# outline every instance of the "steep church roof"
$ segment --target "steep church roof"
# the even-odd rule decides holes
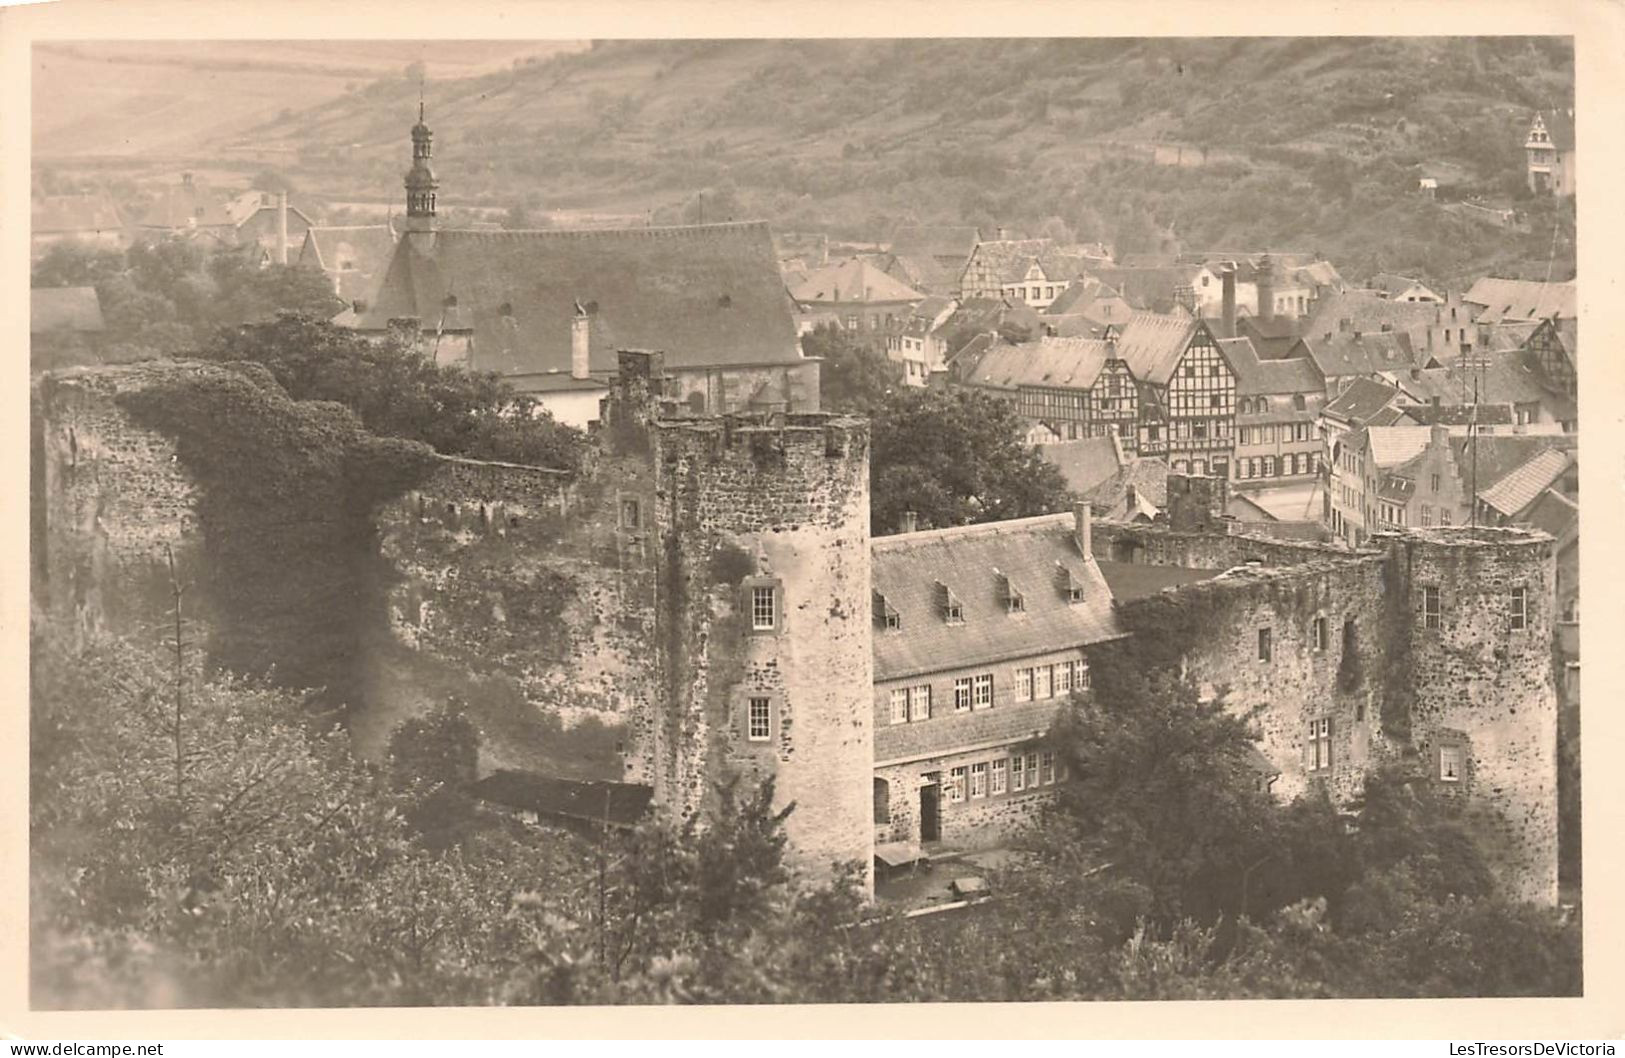
[[[664,350],[667,364],[674,368],[799,362],[802,358],[767,224],[750,222],[681,227],[575,231],[489,231],[453,230],[405,234],[397,245],[375,300],[358,324],[364,329],[383,329],[391,318],[418,317],[424,328],[473,331],[473,367],[509,375],[569,374],[572,320],[577,301],[591,316],[589,366],[594,375],[607,376],[616,369],[616,349],[641,348]]]

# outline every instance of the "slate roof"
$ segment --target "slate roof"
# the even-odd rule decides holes
[[[1037,450],[1041,457],[1059,468],[1069,490],[1080,495],[1086,494],[1112,477],[1124,466],[1125,458],[1119,441],[1114,436],[1103,436],[1039,445]]]
[[[1015,283],[1024,280],[1032,264],[1038,263],[1050,281],[1068,281],[1082,274],[1089,261],[1086,257],[1061,251],[1055,247],[1052,239],[1033,239],[984,241],[977,243],[966,265],[973,259],[987,269],[994,282]]]
[[[1092,387],[1111,352],[1111,344],[1101,339],[1045,337],[1038,341],[1017,346],[1002,345],[990,350],[977,366],[970,380],[978,384],[1001,387],[1037,386],[1076,389]]]
[[[396,240],[390,225],[368,225],[364,226],[316,226],[308,229],[296,263],[325,270],[338,281],[338,296],[348,303],[359,301],[370,304],[394,252]],[[347,261],[349,268],[342,267]]]
[[[1422,425],[1467,425],[1475,422],[1481,425],[1510,425],[1516,422],[1514,407],[1509,404],[1441,404],[1437,406],[1429,405],[1408,405],[1403,408],[1404,417]]]
[[[1137,457],[1132,459],[1110,477],[1084,494],[1084,498],[1093,506],[1102,510],[1101,518],[1113,521],[1132,521],[1138,513],[1152,518],[1167,505],[1167,478],[1169,467],[1165,461],[1156,457]],[[1127,491],[1130,486],[1135,490],[1135,501],[1132,505],[1127,502]]]
[[[1359,442],[1356,435],[1363,435],[1374,462],[1380,468],[1395,468],[1420,454],[1432,439],[1432,428],[1428,426],[1397,425],[1399,426],[1369,427],[1350,435],[1350,444],[1358,450]]]
[[[1219,344],[1236,375],[1236,396],[1245,396],[1299,394],[1319,397],[1325,393],[1325,381],[1314,361],[1308,357],[1268,360],[1260,359],[1252,342],[1246,336],[1232,339],[1219,339]]]
[[[1461,299],[1465,304],[1483,307],[1474,322],[1495,323],[1523,320],[1538,320],[1553,316],[1568,320],[1577,317],[1577,287],[1573,281],[1548,283],[1536,281],[1485,277],[1478,279]]]
[[[988,663],[1101,642],[1126,635],[1117,622],[1111,593],[1094,560],[1079,553],[1072,514],[1062,514],[888,536],[872,540],[872,585],[901,616],[900,630],[876,630],[873,642],[876,681]],[[963,606],[963,624],[950,624],[945,620],[939,585],[945,585]],[[1000,574],[1024,595],[1024,611],[1008,613]],[[1083,586],[1083,602],[1070,602],[1067,589],[1072,580]]]
[[[1397,378],[1399,388],[1416,403],[1425,404],[1438,397],[1441,404],[1471,404],[1475,397],[1480,404],[1504,404],[1525,405],[1539,403],[1558,421],[1571,421],[1576,413],[1574,400],[1566,395],[1554,393],[1541,384],[1538,376],[1521,353],[1513,351],[1485,354],[1476,353],[1464,356],[1447,367],[1418,370]]]
[[[1428,293],[1433,293],[1421,280],[1393,273],[1379,272],[1372,276],[1367,284],[1367,288],[1383,292],[1391,299],[1400,295],[1414,287],[1420,287]]]
[[[1480,340],[1475,347],[1475,352],[1502,352],[1521,349],[1542,321],[1515,321],[1490,325],[1479,328]]]
[[[1198,324],[1192,317],[1139,313],[1129,319],[1117,341],[1118,357],[1124,360],[1135,380],[1161,386],[1168,383],[1196,331]]]
[[[1407,371],[1420,362],[1408,334],[1401,331],[1371,333],[1334,333],[1330,338],[1311,336],[1303,338],[1301,347],[1313,361],[1324,378],[1335,378],[1349,375],[1366,376],[1381,372]]]
[[[1323,409],[1323,414],[1334,416],[1357,425],[1367,425],[1372,423],[1372,417],[1392,404],[1400,394],[1397,388],[1369,378],[1355,378],[1350,385]]]
[[[561,231],[438,231],[426,249],[409,233],[398,242],[375,300],[359,322],[362,329],[382,330],[391,318],[418,316],[425,328],[472,329],[474,339],[473,368],[511,375],[570,373],[571,323],[578,300],[591,313],[589,365],[599,378],[614,374],[618,348],[664,350],[668,368],[800,362],[801,358],[789,296],[782,285],[767,225],[755,222],[684,227]]]
[[[1547,488],[1525,509],[1519,513],[1519,520],[1548,533],[1556,539],[1560,549],[1578,532],[1579,509],[1577,504],[1554,489]]]
[[[1363,334],[1380,333],[1385,322],[1398,332],[1430,327],[1448,321],[1449,306],[1436,303],[1406,302],[1383,297],[1372,291],[1347,290],[1341,293],[1327,295],[1316,301],[1314,309],[1302,332],[1306,336],[1324,337],[1327,332],[1335,334],[1343,330],[1342,321],[1348,321],[1347,331],[1359,331]]]
[[[1155,312],[1171,312],[1176,305],[1175,296],[1178,287],[1195,287],[1195,281],[1204,266],[1192,264],[1180,264],[1161,267],[1098,267],[1091,270],[1091,275],[1120,292],[1135,310]]]
[[[1574,150],[1575,146],[1575,132],[1572,112],[1564,107],[1537,112],[1537,116],[1545,126],[1549,140],[1553,147],[1560,151]]]
[[[544,815],[596,822],[607,819],[611,825],[630,826],[638,822],[647,812],[652,799],[652,788],[645,785],[610,781],[563,779],[529,771],[499,770],[472,785],[471,793],[480,799]]]
[[[32,288],[30,292],[30,334],[36,334],[59,331],[84,332],[101,332],[106,328],[96,290],[92,287],[58,287],[54,288]]]
[[[1574,448],[1578,441],[1570,435],[1481,435],[1476,438],[1477,497],[1482,498],[1504,479],[1519,471],[1543,452],[1555,449],[1561,454]],[[1458,468],[1464,482],[1469,481],[1474,472],[1474,437],[1452,436],[1448,439]],[[1529,493],[1526,503],[1539,493],[1539,488]],[[1509,485],[1509,490],[1516,490],[1521,486]]]
[[[1561,476],[1569,465],[1569,453],[1555,449],[1547,449],[1537,453],[1524,463],[1502,477],[1489,487],[1480,489],[1478,498],[1505,516],[1515,515],[1529,505]],[[1480,474],[1482,479],[1483,465],[1481,449],[1480,456]]]
[[[834,304],[878,302],[919,302],[926,295],[900,282],[864,258],[853,258],[813,270],[792,285],[790,291],[792,297],[805,304],[822,306]]]
[[[937,257],[956,257],[962,265],[980,240],[980,230],[972,226],[899,226],[892,234],[889,251],[900,256]]]
[[[918,290],[946,292],[956,290],[963,261],[948,264],[939,259],[925,256],[888,254],[879,259],[881,270],[906,285]]]
[[[115,204],[107,194],[99,193],[47,196],[32,200],[31,232],[36,235],[95,232],[122,229],[124,223]]]

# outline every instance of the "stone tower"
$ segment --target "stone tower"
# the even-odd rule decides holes
[[[438,182],[431,167],[432,147],[432,133],[424,119],[424,106],[420,99],[419,121],[412,127],[413,157],[412,166],[406,174],[404,184],[407,195],[407,209],[405,228],[407,232],[430,232],[434,228]]]
[[[1549,535],[1519,529],[1462,527],[1380,535],[1390,555],[1394,647],[1403,672],[1410,739],[1424,774],[1439,792],[1464,799],[1497,835],[1495,863],[1507,894],[1518,899],[1553,905],[1557,897],[1557,696],[1552,669],[1554,556]]]
[[[777,805],[797,805],[787,821],[790,863],[800,877],[827,878],[835,862],[858,861],[867,879],[872,863],[872,681],[867,422],[820,413],[685,418],[669,403],[650,425],[656,564],[656,657],[661,683],[646,732],[655,802],[675,817],[703,816],[730,785],[775,778]],[[622,353],[622,378],[636,378],[635,353]]]

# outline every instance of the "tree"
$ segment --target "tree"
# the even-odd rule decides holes
[[[872,410],[871,475],[872,531],[878,535],[897,531],[905,512],[915,512],[922,527],[943,527],[1015,518],[1063,510],[1069,499],[1061,473],[1024,442],[1026,427],[1009,402],[976,391],[899,388],[885,396]]]
[[[31,286],[37,288],[52,287],[97,286],[122,272],[125,267],[124,254],[119,251],[100,247],[73,240],[53,243],[32,267]]]
[[[264,365],[294,400],[334,401],[352,409],[367,429],[376,435],[422,441],[444,454],[553,467],[573,472],[579,465],[586,441],[580,431],[557,422],[530,397],[519,394],[496,374],[469,372],[457,366],[439,365],[417,351],[387,342],[373,341],[323,320],[284,314],[275,320],[219,331],[199,350],[199,357],[219,361],[253,361]]]
[[[1153,920],[1166,927],[1186,916],[1210,922],[1219,914],[1240,909],[1249,880],[1272,852],[1274,807],[1252,762],[1256,751],[1250,725],[1229,713],[1221,699],[1201,700],[1194,685],[1160,673],[1147,674],[1128,661],[1104,657],[1096,664],[1092,691],[1073,699],[1052,735],[1074,779],[1062,788],[1063,842],[1088,841],[1100,859],[1148,889]]]
[[[406,815],[430,849],[442,849],[461,842],[467,831],[475,809],[467,788],[477,779],[481,734],[455,701],[447,701],[423,716],[409,718],[397,726],[389,739],[388,754],[392,782],[413,801]]]
[[[847,330],[831,323],[822,323],[801,338],[802,351],[806,356],[823,358],[820,375],[821,402],[826,410],[867,415],[881,403],[887,394],[902,384],[902,374],[899,366],[874,350]]]

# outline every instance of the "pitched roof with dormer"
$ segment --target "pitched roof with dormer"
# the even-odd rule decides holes
[[[1306,357],[1270,360],[1261,359],[1249,338],[1239,337],[1231,339],[1219,339],[1219,344],[1236,377],[1236,396],[1282,395],[1297,394],[1320,397],[1325,391],[1325,381],[1313,359]]]
[[[1554,316],[1563,319],[1577,318],[1577,288],[1575,282],[1547,282],[1489,277],[1482,277],[1462,297],[1463,303],[1481,309],[1474,322],[1482,323],[1504,323],[1518,321],[1535,321]]]
[[[900,628],[876,631],[873,640],[875,680],[882,681],[1082,647],[1125,636],[1117,621],[1110,591],[1094,559],[1081,553],[1075,536],[1073,514],[1052,515],[880,537],[871,542],[873,588],[899,616]],[[961,605],[962,623],[949,623],[943,602],[945,588]],[[1023,609],[1013,614],[1007,602],[1008,585],[1020,589]],[[1072,587],[1081,588],[1081,599],[1073,602]]]
[[[1313,361],[1324,378],[1336,378],[1351,375],[1361,376],[1408,371],[1420,363],[1407,333],[1390,331],[1373,333],[1335,333],[1330,338],[1311,336],[1303,338],[1299,346]],[[1427,362],[1423,353],[1422,363]]]
[[[1090,260],[1080,255],[1067,253],[1057,248],[1051,238],[985,241],[977,243],[965,266],[967,273],[973,265],[993,283],[1019,283],[1025,280],[1035,264],[1042,270],[1047,281],[1054,282],[1070,281],[1083,273]]]
[[[794,363],[802,360],[789,298],[782,283],[767,224],[756,221],[698,226],[574,231],[444,231],[404,235],[396,247],[374,303],[358,322],[362,329],[383,330],[392,318],[417,317],[425,330],[467,330],[473,333],[473,367],[510,376],[570,374],[572,322],[578,302],[590,312],[590,370],[602,379],[615,372],[617,349],[640,348],[664,350],[668,368]]]

